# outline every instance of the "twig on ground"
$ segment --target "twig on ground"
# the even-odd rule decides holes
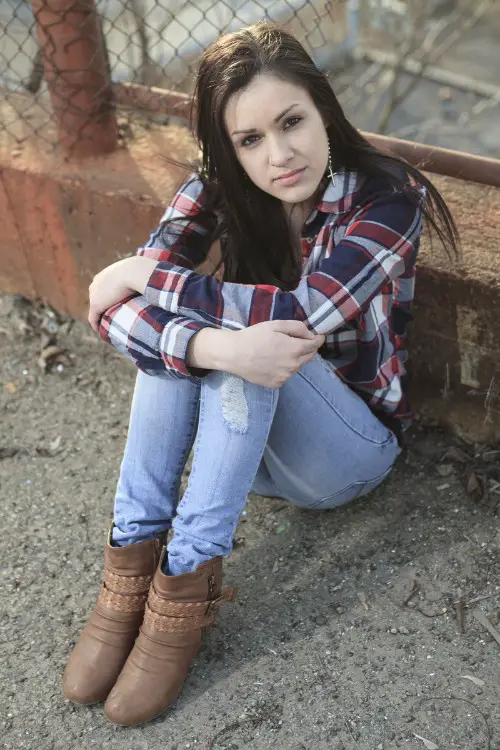
[[[349,726],[347,719],[344,716],[344,722],[347,730],[352,739],[356,746],[358,748],[361,750],[360,746],[356,740]]]
[[[414,606],[411,610],[418,612],[424,616],[428,618],[434,618],[442,616],[448,613],[448,608],[443,608],[440,612],[432,613],[426,612],[419,607]],[[388,595],[388,600],[392,603],[399,609],[405,609],[405,605],[396,601],[389,596]]]
[[[454,603],[459,631],[462,635],[465,631],[465,625],[464,621],[465,617],[464,606],[464,602],[462,598],[457,599]]]
[[[224,727],[216,733],[208,743],[207,750],[213,750],[214,745],[217,740],[222,736],[228,732],[232,731],[235,729],[241,728],[243,722],[237,721]]]
[[[455,700],[464,702],[472,706],[481,716],[483,720],[486,727],[487,733],[487,746],[485,750],[491,750],[491,731],[490,726],[484,713],[478,708],[476,704],[467,699],[458,697],[444,696],[429,696],[421,699],[421,702],[427,701],[438,700],[452,701]]]
[[[463,536],[474,546],[480,547],[480,546],[479,542],[474,542],[467,534],[463,533]]]
[[[468,607],[472,604],[481,601],[491,598],[495,596],[500,595],[500,592],[496,592],[492,593],[475,597],[465,602],[465,606]]]
[[[472,614],[476,620],[486,628],[500,646],[500,633],[493,625],[484,613],[480,609],[476,608],[472,611]]]
[[[442,616],[448,613],[448,609],[443,607],[442,611],[436,613],[432,613],[426,612],[420,608],[415,606],[414,611],[418,612],[424,616],[428,618],[434,618]]]
[[[410,591],[405,597],[402,602],[402,606],[407,606],[409,602],[415,595],[420,589],[420,584],[415,580],[417,579],[413,579],[412,583],[412,587]]]
[[[208,743],[206,750],[212,750],[216,741],[225,734],[236,729],[241,729],[245,724],[251,728],[255,728],[259,726],[264,722],[272,718],[273,714],[275,713],[276,707],[263,707],[250,714],[245,718],[236,721],[224,727],[216,733]]]

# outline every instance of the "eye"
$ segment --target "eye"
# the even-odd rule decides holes
[[[251,146],[256,141],[251,141],[251,139],[254,139],[259,137],[255,135],[251,135],[246,137],[242,140],[240,145],[243,147]]]
[[[285,129],[289,129],[289,127],[293,127],[301,121],[303,119],[300,117],[295,116],[288,118],[285,122]]]

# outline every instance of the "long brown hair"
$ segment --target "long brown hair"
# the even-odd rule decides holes
[[[225,279],[242,283],[270,283],[285,289],[295,289],[301,274],[301,259],[294,249],[287,219],[280,201],[259,188],[247,177],[238,161],[225,126],[224,114],[229,98],[250,83],[255,76],[267,73],[306,89],[324,120],[333,155],[338,155],[340,163],[334,166],[355,170],[367,176],[386,178],[396,189],[404,189],[410,200],[421,207],[422,212],[450,254],[457,254],[458,232],[452,216],[439,192],[419,170],[397,157],[383,153],[370,144],[346,118],[325,74],[318,69],[304,48],[295,37],[274,23],[260,22],[216,39],[201,56],[196,82],[192,119],[195,137],[201,150],[201,164],[198,168],[204,182],[207,196],[206,210],[215,212],[219,220],[215,238],[224,238],[221,247]],[[426,197],[417,190],[409,189],[411,180],[426,187]]]

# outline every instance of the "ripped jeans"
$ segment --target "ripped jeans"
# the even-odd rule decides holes
[[[344,384],[319,354],[277,390],[258,386],[226,372],[213,371],[199,382],[174,378],[158,378],[138,372],[132,403],[129,431],[115,498],[113,540],[120,544],[141,541],[171,527],[174,531],[165,558],[164,572],[174,575],[194,570],[201,563],[215,556],[229,555],[238,521],[250,491],[266,496],[280,497],[303,508],[324,509],[343,504],[369,492],[379,485],[389,473],[400,450],[395,435],[375,417],[362,399]],[[180,483],[186,460],[194,443],[194,456],[187,488],[179,502]]]

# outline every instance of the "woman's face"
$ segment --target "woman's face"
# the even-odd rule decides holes
[[[288,204],[307,204],[316,191],[328,165],[328,141],[326,129],[320,113],[306,90],[292,83],[284,81],[270,74],[264,74],[254,78],[248,86],[232,95],[227,104],[225,114],[225,124],[239,162],[250,179],[261,189],[282,201],[286,208]]]

